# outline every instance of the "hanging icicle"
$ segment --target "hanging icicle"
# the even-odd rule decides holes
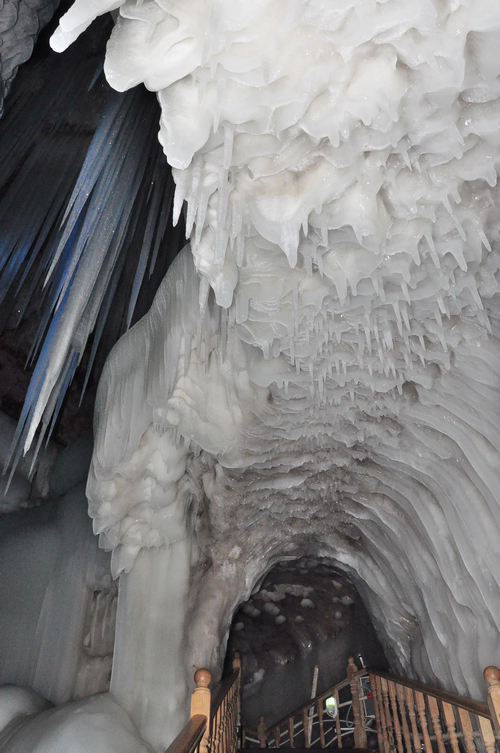
[[[36,295],[41,299],[41,317],[28,360],[37,360],[9,459],[14,468],[40,428],[38,445],[52,433],[65,395],[84,353],[90,335],[94,335],[84,383],[85,390],[102,341],[106,351],[132,322],[145,280],[155,278],[140,309],[149,306],[157,285],[182,244],[182,228],[173,229],[170,221],[173,191],[171,174],[157,139],[159,113],[156,98],[140,87],[121,95],[111,90],[101,77],[102,58],[86,54],[84,41],[62,57],[53,54],[34,64],[43,83],[33,94],[33,74],[20,78],[0,129],[0,302],[23,290],[23,303],[18,306],[17,323],[21,321],[29,301]],[[103,112],[94,130],[89,124],[67,137],[68,123],[82,121],[72,114],[82,107],[82,99],[93,86],[99,88],[97,99]]]

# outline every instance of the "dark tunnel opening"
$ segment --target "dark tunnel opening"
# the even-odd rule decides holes
[[[316,695],[345,678],[348,656],[354,656],[359,669],[363,666],[387,669],[389,665],[366,608],[358,592],[345,575],[331,563],[310,558],[302,558],[296,561],[277,564],[256,588],[248,601],[244,602],[235,614],[228,639],[227,662],[229,663],[235,651],[240,651],[242,660],[242,724],[256,729],[260,715],[265,714],[267,724],[271,725],[296,708],[307,702],[311,697],[315,665],[319,666]]]

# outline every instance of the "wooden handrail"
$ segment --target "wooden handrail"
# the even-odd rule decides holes
[[[390,680],[396,683],[435,697],[443,701],[481,716],[491,719],[491,713],[488,704],[463,697],[422,683],[397,676],[382,671],[374,670],[365,670],[369,675],[373,675]]]
[[[359,671],[350,656],[346,679],[329,688],[269,727],[261,715],[257,731],[244,729],[244,739],[261,747],[291,748],[332,747],[342,748],[346,735],[356,748],[364,748],[369,742],[367,735],[377,735],[380,753],[485,753],[495,753],[495,730],[500,741],[500,671],[495,667],[488,667],[483,674],[489,685],[489,705],[411,680],[398,677],[382,671],[364,669]],[[311,742],[311,731],[314,727],[315,731]],[[338,696],[343,689],[344,696]],[[350,695],[345,689],[350,687]]]
[[[400,678],[384,672],[370,671],[369,676],[375,714],[379,750],[383,753],[445,753],[450,749],[454,753],[495,753],[495,732],[493,724],[496,716],[500,717],[500,688],[500,671],[490,666],[485,672],[485,678],[490,684],[489,696],[492,712],[486,704],[435,688],[416,681]]]
[[[256,732],[248,730],[262,749],[268,747],[269,741],[278,749],[282,744],[283,733],[288,747],[293,748],[297,734],[304,737],[305,748],[314,747],[311,743],[311,731],[314,723],[320,735],[313,742],[323,748],[327,747],[326,736],[333,734],[338,748],[342,748],[344,734],[352,736],[355,747],[366,747],[368,734],[377,734],[380,753],[447,753],[450,749],[454,753],[495,753],[495,734],[500,729],[500,670],[492,666],[485,669],[484,676],[489,685],[489,705],[381,671],[358,669],[350,656],[347,678],[331,687],[268,728],[262,715]],[[233,663],[233,673],[220,684],[212,695],[209,686],[212,677],[207,669],[199,669],[195,675],[196,687],[192,695],[190,720],[168,748],[168,753],[237,753],[240,704],[239,695],[241,664],[238,654]],[[339,692],[349,686],[352,699],[339,702]],[[332,713],[326,700],[330,697],[336,701],[336,714]],[[326,720],[325,713],[331,715],[330,721]]]
[[[213,717],[220,706],[223,700],[233,685],[238,679],[239,675],[239,671],[237,670],[221,682],[213,692],[211,698],[210,712],[212,717]]]
[[[192,717],[170,745],[165,753],[194,753],[201,742],[207,726],[207,717],[198,713]]]
[[[330,687],[267,728],[263,716],[259,717],[258,730],[244,729],[244,738],[258,740],[260,747],[267,747],[270,739],[278,748],[282,733],[282,727],[287,735],[289,747],[294,747],[293,737],[300,734],[306,718],[308,729],[312,724],[312,718],[309,714],[311,709],[316,709],[317,713],[322,714],[323,704],[326,698],[333,696],[338,700],[339,691],[350,686],[352,692],[356,688],[356,699],[360,702],[360,677],[369,677],[366,669],[358,670],[354,663],[353,657],[349,657],[348,671],[349,677]],[[364,730],[357,729],[355,737],[358,747],[365,747],[366,741]],[[363,710],[359,706],[357,713],[355,711],[355,722],[359,726],[364,724]],[[311,747],[310,736],[304,732],[304,747]],[[320,723],[320,737],[324,744],[323,719]],[[348,733],[347,729],[340,730],[337,723],[337,735],[344,735]],[[297,725],[293,722],[295,718],[299,720]],[[346,706],[345,702],[340,706]],[[300,728],[298,733],[296,727]]]
[[[232,674],[217,686],[213,695],[210,690],[211,674],[207,669],[200,668],[196,671],[194,678],[196,686],[192,694],[190,720],[168,748],[167,753],[216,753],[236,753],[238,746],[238,732],[240,724],[240,685],[241,663],[239,652],[235,652]]]
[[[493,723],[496,733],[500,733],[500,670],[494,666],[487,666],[483,673],[484,678],[489,686],[488,691],[488,705],[490,710]]]
[[[319,701],[331,696],[336,691],[340,690],[349,685],[349,679],[345,679],[324,691],[293,711],[292,714],[288,714],[284,717],[266,729],[267,732],[271,732],[276,728],[283,724],[288,720],[290,716],[298,716],[309,709],[312,706]],[[357,672],[357,676],[366,675],[368,674],[368,670],[364,669]]]

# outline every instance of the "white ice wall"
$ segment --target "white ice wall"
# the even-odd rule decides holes
[[[111,580],[109,555],[99,549],[88,518],[85,485],[91,441],[80,440],[75,447],[65,448],[55,458],[55,450],[51,454],[52,466],[45,467],[45,480],[50,499],[41,506],[10,513],[1,520],[0,563],[0,684],[8,683],[32,688],[55,704],[108,689],[114,634],[114,604],[116,600],[116,588]]]

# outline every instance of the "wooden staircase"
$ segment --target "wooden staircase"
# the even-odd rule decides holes
[[[257,730],[240,727],[240,657],[237,653],[233,665],[233,673],[211,693],[209,686],[211,677],[209,671],[201,668],[195,675],[196,686],[192,697],[190,721],[170,746],[167,753],[236,753],[238,748],[279,748],[282,753],[308,753],[325,748],[347,750],[351,753],[366,753],[377,750],[381,753],[500,753],[500,670],[489,666],[483,673],[488,686],[488,704],[471,700],[416,682],[396,677],[383,672],[357,668],[350,656],[346,679],[332,687],[268,728],[262,715]]]

